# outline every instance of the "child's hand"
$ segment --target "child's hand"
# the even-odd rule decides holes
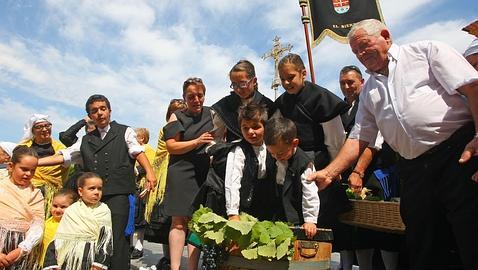
[[[90,270],[102,270],[102,268],[95,266],[91,266]]]
[[[21,248],[17,248],[13,250],[6,255],[6,259],[9,261],[10,265],[17,261],[21,256],[22,254],[22,250]]]
[[[9,266],[9,262],[6,257],[6,254],[2,253],[0,253],[0,269],[2,269],[3,270],[4,268]]]
[[[316,224],[307,222],[303,224],[303,228],[306,236],[308,237],[306,238],[312,239],[315,235],[317,231],[317,229]]]
[[[239,215],[229,215],[228,220],[233,220],[240,221],[240,219]]]

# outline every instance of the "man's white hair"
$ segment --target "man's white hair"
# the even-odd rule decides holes
[[[347,36],[348,40],[350,41],[357,31],[361,29],[365,31],[369,36],[373,36],[377,37],[380,36],[381,31],[385,29],[388,29],[384,23],[378,20],[374,19],[366,19],[361,21],[354,24],[350,30]]]

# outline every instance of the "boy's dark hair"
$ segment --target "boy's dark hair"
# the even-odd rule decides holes
[[[89,113],[89,106],[95,102],[102,101],[104,101],[106,104],[108,109],[111,110],[111,106],[109,100],[103,95],[99,94],[95,94],[95,95],[90,96],[86,102],[85,108],[88,115]]]
[[[276,145],[281,142],[288,145],[291,144],[294,139],[297,138],[297,129],[295,123],[291,120],[286,118],[280,117],[276,117],[269,119],[266,123],[264,134],[264,143],[267,145]]]
[[[289,53],[280,60],[278,64],[278,69],[282,68],[284,65],[289,63],[294,65],[299,70],[304,70],[305,68],[303,61],[299,55],[293,53]]]
[[[62,196],[69,197],[71,201],[71,204],[77,200],[78,198],[78,194],[72,190],[70,189],[62,188],[64,189],[61,189],[54,194],[53,197],[54,198],[58,196]]]
[[[243,59],[244,60],[239,60],[231,69],[229,73],[229,75],[234,72],[246,72],[248,80],[253,78],[257,76],[256,75],[254,66],[250,61]],[[258,83],[256,83],[255,88],[254,90],[258,90]]]
[[[239,111],[238,120],[238,121],[240,125],[243,120],[250,121],[255,121],[259,122],[259,121],[265,126],[268,116],[267,110],[264,104],[259,104],[251,102],[245,105],[241,106]]]
[[[356,72],[359,76],[361,80],[362,78],[362,74],[360,70],[357,66],[353,65],[350,65],[343,67],[340,72],[340,75],[344,74],[351,71]]]
[[[98,174],[91,172],[86,172],[82,174],[81,174],[78,179],[77,182],[77,187],[84,187],[86,180],[90,178],[98,178],[102,180],[102,179]]]
[[[15,147],[12,153],[11,162],[14,164],[18,163],[24,156],[32,156],[38,159],[39,157],[37,153],[34,149],[29,147],[25,145],[20,145]]]

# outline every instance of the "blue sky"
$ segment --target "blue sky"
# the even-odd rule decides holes
[[[18,141],[23,133],[23,125],[32,113],[48,113],[52,119],[54,136],[85,116],[84,104],[88,96],[97,93],[105,94],[112,103],[112,117],[119,122],[135,127],[148,127],[152,133],[150,144],[155,145],[158,131],[165,123],[165,112],[170,99],[180,97],[182,82],[189,76],[203,77],[207,88],[205,105],[211,105],[229,92],[228,70],[240,59],[247,59],[254,63],[261,92],[272,98],[274,94],[270,87],[274,72],[273,61],[260,59],[272,46],[272,39],[277,35],[281,37],[281,42],[293,44],[292,51],[299,54],[306,60],[306,53],[303,29],[297,0],[161,0],[153,1],[131,0],[86,0],[82,1],[50,0],[43,1],[1,0],[0,8],[0,140]],[[478,19],[478,2],[470,0],[381,0],[381,6],[385,21],[391,30],[394,42],[400,44],[417,40],[432,39],[444,41],[462,52],[472,40],[472,36],[462,31],[462,27]],[[317,83],[341,96],[338,84],[338,72],[343,65],[354,64],[361,66],[351,53],[348,45],[338,43],[328,37],[312,50]]]

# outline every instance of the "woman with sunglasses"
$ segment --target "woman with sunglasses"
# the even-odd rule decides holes
[[[187,233],[187,224],[192,214],[191,205],[195,195],[206,178],[209,166],[209,159],[204,150],[205,146],[214,139],[210,132],[213,128],[210,108],[203,106],[206,88],[200,78],[188,78],[183,85],[183,97],[187,104],[187,109],[174,112],[169,119],[168,123],[164,128],[164,138],[166,142],[166,147],[170,155],[167,177],[167,183],[164,198],[164,210],[165,214],[172,217],[172,223],[169,235],[171,270],[179,270],[185,240]],[[192,245],[188,245],[189,258],[188,263],[188,269],[197,269],[200,251]]]
[[[238,121],[238,113],[240,106],[252,102],[265,105],[268,111],[268,115],[273,115],[273,102],[258,91],[258,84],[254,66],[249,60],[241,60],[232,67],[229,73],[229,76],[231,83],[230,87],[232,90],[229,95],[216,102],[212,107],[214,114],[213,118],[214,128],[214,135],[216,143],[224,141],[229,142],[242,138],[242,136]]]
[[[52,125],[48,115],[38,114],[33,114],[25,124],[24,129],[24,135],[19,145],[25,145],[35,150],[38,154],[39,158],[55,155],[60,150],[66,147],[60,142],[52,138]],[[61,165],[55,165],[53,166],[41,166],[37,167],[35,174],[31,181],[33,185],[41,190],[45,199],[45,218],[49,218],[51,205],[54,193],[61,189],[68,175],[69,167],[64,167]]]

